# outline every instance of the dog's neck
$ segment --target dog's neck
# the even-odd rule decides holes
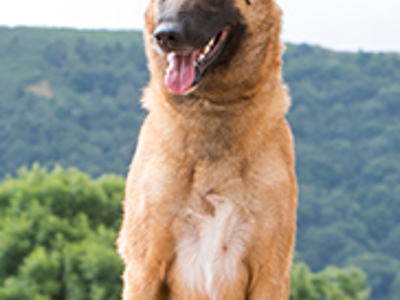
[[[240,151],[244,148],[252,147],[256,149],[261,141],[284,116],[290,104],[287,94],[281,85],[272,84],[265,84],[252,99],[245,99],[227,104],[220,104],[203,99],[190,99],[177,103],[165,98],[162,93],[156,95],[149,89],[146,93],[153,93],[144,96],[144,104],[150,111],[149,118],[158,122],[153,125],[157,127],[164,142],[177,145],[178,151],[189,151],[199,158],[206,158],[211,161],[217,160],[228,153]],[[164,124],[174,124],[173,127],[165,128]],[[181,141],[176,140],[176,136],[185,138]],[[145,99],[151,99],[152,103],[147,103]],[[246,145],[249,140],[251,144]],[[176,134],[177,130],[181,134]]]

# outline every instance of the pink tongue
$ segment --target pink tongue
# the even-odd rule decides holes
[[[172,93],[177,94],[182,94],[191,88],[195,78],[195,70],[194,65],[196,57],[195,51],[193,53],[186,55],[179,55],[175,53],[170,53],[168,56],[169,67],[166,74],[165,79],[165,83],[167,87]]]

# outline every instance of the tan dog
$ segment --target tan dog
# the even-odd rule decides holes
[[[151,300],[155,299],[184,300],[288,300],[290,281],[289,277],[295,233],[297,193],[292,136],[284,116],[289,106],[289,100],[281,79],[281,12],[274,0],[152,0],[146,14],[145,42],[151,75],[151,80],[142,100],[149,113],[142,127],[138,146],[127,180],[124,218],[118,242],[120,252],[125,262],[123,300]]]

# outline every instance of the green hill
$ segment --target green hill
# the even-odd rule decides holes
[[[296,137],[297,163],[300,187],[299,233],[297,247],[301,258],[308,262],[315,270],[327,264],[361,266],[369,275],[369,280],[373,287],[372,299],[400,299],[399,289],[400,281],[400,198],[400,54],[337,53],[304,45],[289,48],[285,56],[285,77],[290,86],[293,99],[293,107],[289,116]]]
[[[293,105],[288,117],[296,137],[297,166],[300,188],[299,228],[297,246],[300,260],[307,262],[315,272],[330,264],[344,267],[355,265],[364,269],[373,288],[372,300],[400,300],[400,157],[400,54],[340,53],[306,45],[288,45],[284,58],[284,76],[291,89]],[[107,173],[125,174],[135,145],[138,129],[145,114],[137,103],[148,76],[140,32],[81,31],[26,28],[0,28],[0,175],[13,174],[18,167],[38,161],[43,166],[52,168],[57,162],[66,167],[74,166],[94,177]]]
[[[31,170],[21,169],[18,173],[18,178],[9,178],[0,184],[0,299],[9,300],[121,300],[121,276],[123,269],[122,262],[115,249],[115,242],[122,217],[121,199],[124,191],[124,180],[122,176],[105,175],[95,180],[73,168],[65,170],[58,166],[50,173],[35,164]],[[305,263],[295,263],[292,269],[290,300],[367,300],[370,290],[366,282],[366,275],[357,268],[340,269],[336,267],[329,267],[314,274]]]
[[[141,34],[131,32],[114,32],[58,30],[46,30],[26,28],[9,29],[0,27],[0,141],[0,174],[12,173],[21,166],[38,161],[43,165],[51,167],[57,162],[65,166],[74,165],[95,176],[107,172],[124,173],[134,148],[138,128],[144,115],[137,100],[141,94],[141,90],[147,79],[146,61],[143,53]]]

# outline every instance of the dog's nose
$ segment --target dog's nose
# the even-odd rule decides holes
[[[177,24],[173,23],[163,23],[158,25],[154,33],[154,36],[158,45],[166,52],[169,52],[177,50],[183,46],[184,42],[183,31],[181,26]]]

